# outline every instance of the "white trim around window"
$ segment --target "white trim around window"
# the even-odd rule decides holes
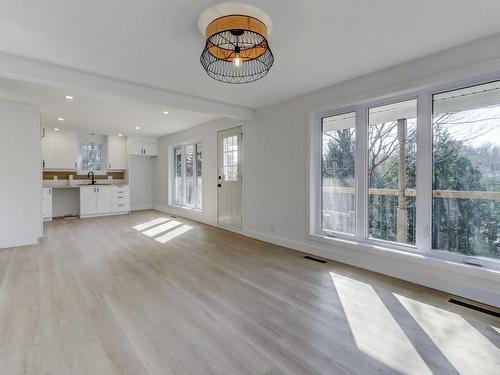
[[[371,251],[384,250],[406,252],[453,262],[470,264],[469,260],[480,261],[485,269],[500,270],[500,260],[495,258],[471,256],[449,251],[432,249],[432,230],[433,134],[433,95],[441,93],[500,80],[498,76],[445,84],[430,88],[406,92],[382,99],[366,100],[355,104],[334,109],[310,112],[310,123],[307,142],[309,159],[307,165],[307,177],[309,182],[307,187],[308,213],[307,218],[308,238],[322,242],[352,248],[354,252],[358,248]],[[416,186],[417,196],[415,206],[416,218],[415,245],[410,245],[370,238],[368,234],[368,189],[369,185],[368,176],[368,112],[370,108],[406,101],[411,99],[417,99],[417,117],[416,140],[417,144],[416,171]],[[355,155],[355,211],[356,223],[354,235],[322,230],[322,150],[323,146],[322,135],[322,120],[326,117],[330,117],[345,114],[356,112]]]

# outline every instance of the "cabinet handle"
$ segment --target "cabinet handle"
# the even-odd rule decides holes
[[[45,167],[45,160],[44,159],[42,164],[44,169]]]
[[[111,170],[111,163],[109,163],[109,167]]]
[[[77,162],[75,162],[74,166],[75,164],[75,168],[77,168]]]

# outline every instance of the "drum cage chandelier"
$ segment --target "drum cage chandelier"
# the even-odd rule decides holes
[[[234,84],[242,84],[256,81],[266,76],[274,62],[274,57],[268,43],[268,30],[266,24],[254,17],[242,15],[227,15],[214,20],[207,26],[205,35],[206,43],[200,58],[201,64],[210,77],[219,81]]]

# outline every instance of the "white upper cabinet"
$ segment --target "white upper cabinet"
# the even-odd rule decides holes
[[[114,136],[108,136],[107,139],[108,163],[108,169],[118,169],[123,170],[127,168],[127,143],[126,138],[122,137]]]
[[[71,134],[65,134],[57,132],[45,131],[45,135],[42,139],[42,153],[43,167],[46,169],[55,169],[76,170],[79,157],[79,143],[77,137]]]
[[[158,140],[154,138],[146,137],[128,137],[127,144],[128,151],[129,155],[152,156],[158,156],[159,152]]]

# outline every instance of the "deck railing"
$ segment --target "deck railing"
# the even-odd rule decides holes
[[[446,223],[444,228],[441,224],[435,238],[438,246],[449,250],[473,254],[475,241],[474,236],[480,239],[494,256],[499,252],[498,243],[500,243],[500,191],[475,191],[433,190],[432,196],[443,200],[440,206],[443,212],[434,212],[434,219],[438,222],[443,218]],[[323,229],[352,233],[355,233],[355,189],[351,187],[323,187]],[[393,241],[397,240],[398,221],[398,189],[369,188],[370,203],[370,231],[377,238]],[[405,233],[407,243],[414,243],[416,231],[416,209],[415,205],[416,189],[406,189],[404,195],[407,199],[405,208],[407,220]],[[472,208],[468,213],[474,217],[465,218],[470,224],[464,224],[464,217],[458,206],[459,200],[469,200],[472,204]]]

